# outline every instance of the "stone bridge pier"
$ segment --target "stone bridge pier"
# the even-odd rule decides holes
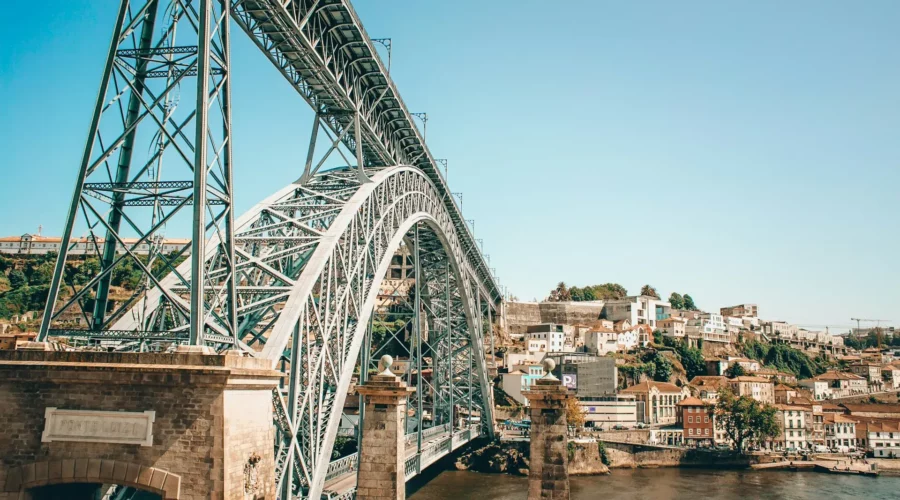
[[[216,355],[205,352],[143,353],[19,351],[0,351],[0,500],[88,499],[117,487],[134,487],[147,493],[145,497],[169,500],[212,499],[275,499],[274,460],[273,392],[283,375],[273,369],[270,361],[236,355]]]

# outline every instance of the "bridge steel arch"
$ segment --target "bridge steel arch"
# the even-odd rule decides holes
[[[344,400],[358,364],[362,382],[386,342],[406,348],[417,390],[411,398],[417,417],[407,420],[407,431],[414,429],[417,453],[423,454],[423,436],[447,427],[452,449],[462,440],[455,433],[463,400],[469,417],[480,411],[483,432],[492,433],[492,397],[484,357],[483,337],[502,298],[497,280],[393,81],[349,0],[194,0],[120,0],[100,85],[38,337],[42,341],[52,337],[87,339],[120,350],[144,350],[185,343],[238,350],[275,361],[288,380],[273,397],[277,417],[276,468],[283,497],[319,494],[335,466],[329,460]],[[231,61],[231,20],[250,38],[314,111],[316,118],[302,179],[278,191],[238,218],[234,211]],[[416,266],[412,312],[402,328],[378,340],[371,310],[382,300],[377,293],[396,249],[412,249]],[[174,252],[163,247],[167,228],[181,223],[190,225],[193,237]],[[68,260],[75,255],[99,257],[99,269],[90,276],[70,276]],[[316,132],[321,127],[333,146],[312,170]],[[334,149],[352,166],[318,172]],[[116,299],[111,294],[123,271],[137,283]],[[425,428],[425,406],[432,415],[430,430]],[[355,158],[355,166],[340,150],[341,146]],[[424,382],[426,368],[432,368],[432,380]]]
[[[281,491],[304,492],[316,499],[323,489],[346,398],[354,375],[365,376],[373,361],[371,339],[366,338],[379,294],[393,257],[403,243],[411,247],[417,264],[422,320],[413,322],[410,354],[419,364],[417,373],[430,368],[434,375],[425,395],[420,379],[411,407],[416,411],[415,421],[422,422],[423,406],[432,412],[432,426],[454,424],[454,406],[469,405],[466,414],[480,413],[484,433],[492,433],[492,391],[483,352],[488,300],[483,301],[450,216],[431,180],[416,167],[398,166],[369,171],[370,182],[361,182],[352,168],[320,172],[306,183],[288,185],[238,219],[235,235],[239,346],[251,355],[272,359],[286,372],[288,381],[275,399],[279,436],[276,445],[277,475]],[[150,290],[134,310],[151,310],[151,314],[126,314],[113,329],[147,331],[154,325],[136,322],[141,317],[154,324],[182,322],[168,298],[189,292],[176,275],[189,276],[191,261],[187,261],[163,282],[169,293]],[[220,242],[214,237],[207,244],[208,275],[217,276],[225,272],[216,265]],[[427,331],[431,366],[422,365],[423,329]],[[424,424],[412,427],[414,433],[425,433]]]

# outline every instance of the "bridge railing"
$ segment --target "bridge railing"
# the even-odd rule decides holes
[[[405,473],[406,479],[413,477],[436,460],[480,435],[480,426],[475,425],[458,431],[443,439],[436,440],[427,444],[420,453],[415,453],[405,459]],[[359,456],[357,452],[330,463],[326,473],[326,482],[357,471],[359,462]],[[423,441],[450,431],[449,423],[427,429],[423,433]],[[409,447],[416,438],[416,433],[411,433],[404,436]]]
[[[447,423],[442,425],[428,428],[423,431],[423,441],[428,440],[433,436],[449,432],[449,423]]]
[[[407,480],[417,475],[420,471],[419,465],[420,463],[420,454],[414,454],[406,459],[405,464],[405,479]]]
[[[359,456],[357,452],[334,461],[330,463],[326,473],[326,482],[349,473],[355,472],[358,468],[358,464]]]

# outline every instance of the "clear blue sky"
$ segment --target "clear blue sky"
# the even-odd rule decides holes
[[[410,110],[429,112],[428,142],[435,156],[449,158],[452,190],[464,192],[464,208],[505,284],[521,299],[543,298],[559,280],[578,285],[617,281],[633,292],[649,282],[666,296],[672,291],[689,292],[703,309],[745,302],[758,302],[763,317],[809,324],[848,324],[851,316],[900,320],[900,221],[900,29],[900,1],[619,2],[357,0],[354,4],[371,36],[394,38],[393,75]],[[60,234],[117,4],[114,0],[36,2],[0,20],[0,152],[0,235],[31,233],[42,223],[46,234]],[[311,118],[310,110],[238,30],[234,45],[236,182],[239,212],[299,175]]]

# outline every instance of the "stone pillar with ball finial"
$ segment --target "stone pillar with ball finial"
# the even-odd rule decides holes
[[[542,364],[546,373],[542,378],[535,381],[529,390],[523,392],[530,405],[531,422],[530,441],[530,458],[528,500],[549,499],[569,500],[570,496],[568,473],[567,427],[566,404],[571,394],[552,373],[556,365],[553,359],[545,358]]]
[[[389,370],[394,361],[390,355],[384,355],[379,362],[379,373],[373,376],[363,385],[357,387],[357,392],[364,397],[365,413],[360,450],[356,498],[362,500],[405,500],[405,430],[404,425],[407,408],[408,395],[416,389],[409,387]]]

